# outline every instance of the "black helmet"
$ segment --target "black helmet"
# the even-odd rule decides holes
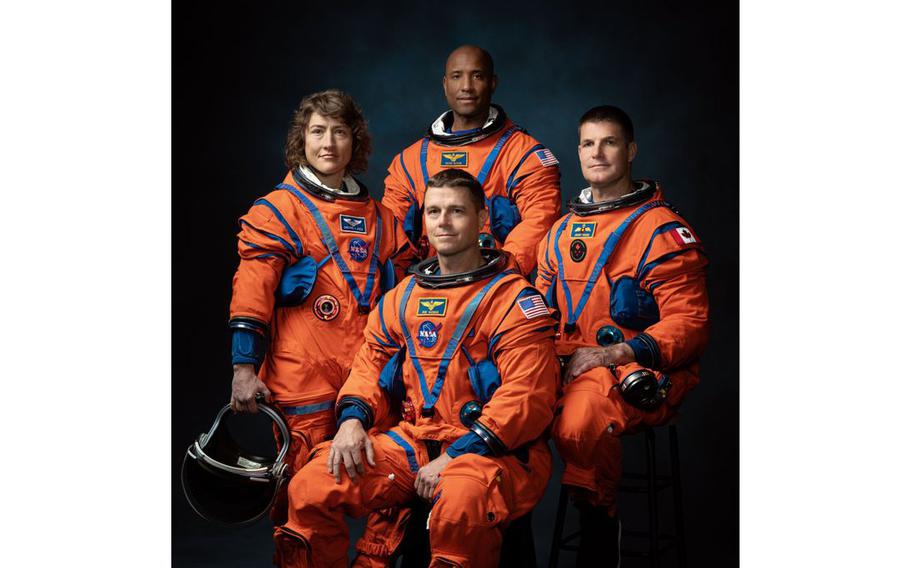
[[[255,522],[268,512],[275,500],[279,489],[288,476],[285,460],[290,445],[290,434],[287,424],[279,413],[267,404],[258,403],[258,409],[272,420],[281,438],[279,450],[275,458],[261,457],[244,450],[232,436],[227,428],[222,426],[222,419],[231,407],[227,404],[218,414],[208,433],[203,433],[188,449],[182,464],[181,479],[184,493],[190,505],[199,515],[207,520],[230,526],[242,526]]]

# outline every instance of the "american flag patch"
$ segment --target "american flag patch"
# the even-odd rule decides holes
[[[530,319],[549,314],[549,310],[544,301],[543,297],[539,295],[534,295],[519,300],[518,304],[526,319]]]
[[[543,166],[550,166],[557,165],[560,163],[557,159],[549,149],[543,149],[535,152],[535,154]]]

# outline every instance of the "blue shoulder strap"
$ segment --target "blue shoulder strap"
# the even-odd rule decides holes
[[[494,276],[477,294],[468,305],[460,317],[454,333],[448,343],[439,366],[436,380],[431,391],[427,383],[426,376],[416,354],[414,343],[406,324],[406,309],[409,298],[417,279],[413,277],[404,290],[399,307],[399,323],[407,346],[409,357],[417,373],[424,401],[423,411],[430,410],[434,407],[443,386],[448,367],[459,345],[470,322],[484,297],[491,287],[513,271],[507,270]]]
[[[477,176],[478,182],[482,185],[485,183],[486,179],[502,148],[506,142],[513,134],[521,129],[518,125],[513,125],[502,134],[487,157],[482,167]]]
[[[369,311],[371,297],[379,267],[379,252],[382,235],[382,221],[377,208],[376,220],[374,232],[374,246],[365,288],[362,294],[359,287],[340,253],[337,243],[327,223],[321,213],[312,201],[296,188],[287,184],[279,184],[276,188],[290,191],[305,205],[316,223],[322,235],[322,240],[346,281],[360,309]]]
[[[428,172],[427,161],[428,146],[430,141],[430,137],[425,137],[422,142],[420,153],[420,161],[422,172],[423,179],[424,183],[424,191],[426,191],[427,186],[429,178]]]
[[[652,208],[670,206],[666,201],[653,201],[640,206],[623,221],[609,236],[587,281],[577,306],[573,307],[571,295],[568,285],[565,280],[563,260],[558,241],[571,215],[567,216],[560,226],[554,239],[554,249],[557,257],[558,275],[566,298],[567,316],[565,327],[567,331],[573,330],[588,300],[600,273],[608,261],[624,233],[634,220]]]

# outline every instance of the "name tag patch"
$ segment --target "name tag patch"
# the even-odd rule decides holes
[[[441,317],[445,316],[447,308],[447,298],[425,298],[418,301],[418,308],[417,315],[420,316]]]
[[[340,215],[340,230],[347,233],[366,234],[366,219],[363,217],[350,216],[346,215]]]
[[[468,167],[468,153],[465,151],[443,151],[441,154],[441,167]]]
[[[571,232],[570,234],[571,238],[592,238],[595,236],[596,222],[574,222],[571,226]]]

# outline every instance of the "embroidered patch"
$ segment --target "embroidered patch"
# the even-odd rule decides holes
[[[570,238],[592,238],[595,236],[596,222],[577,222],[571,224]]]
[[[538,295],[535,295],[524,298],[518,300],[518,305],[526,319],[530,319],[549,314],[549,311],[542,296]]]
[[[437,343],[439,330],[442,326],[442,323],[436,324],[429,321],[424,321],[419,325],[417,336],[418,336],[418,340],[423,347],[427,348],[431,348]]]
[[[447,298],[425,298],[418,301],[418,306],[417,315],[422,316],[441,317],[445,316],[447,308]]]
[[[366,219],[363,217],[350,216],[346,215],[340,215],[340,229],[342,232],[362,234],[366,234]]]
[[[355,238],[349,243],[349,254],[351,259],[357,262],[362,262],[368,257],[368,249],[367,244],[363,239]]]
[[[679,227],[669,232],[678,245],[683,245],[687,244],[696,243],[697,240],[693,233],[686,227]]]
[[[468,153],[465,151],[443,151],[441,154],[441,161],[440,165],[443,167],[468,167]]]
[[[332,296],[327,294],[318,297],[314,302],[313,307],[314,314],[321,320],[328,321],[335,319],[340,314],[340,305],[338,300]]]
[[[581,240],[576,239],[571,242],[570,247],[570,255],[572,260],[576,262],[580,262],[585,258],[587,250],[585,243]]]
[[[535,154],[543,166],[550,166],[557,165],[560,163],[550,150],[545,148],[541,150],[536,151]]]

